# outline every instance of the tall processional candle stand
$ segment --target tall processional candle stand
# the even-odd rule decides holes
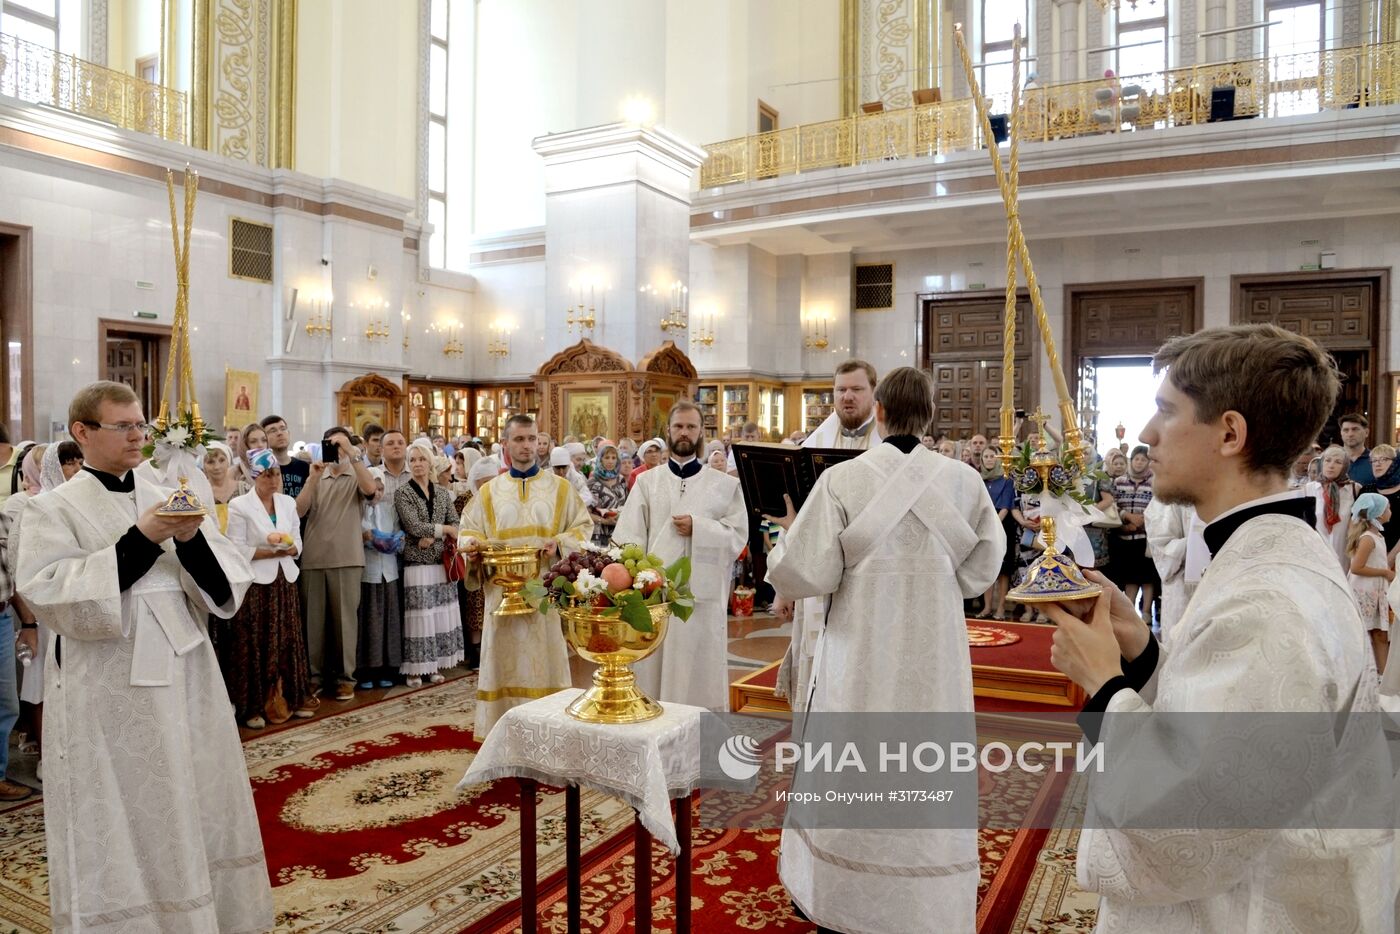
[[[1088,447],[1078,426],[1078,416],[1063,371],[1022,228],[1018,205],[1019,165],[1021,29],[1019,22],[1013,32],[1012,82],[1009,121],[1009,166],[1004,166],[991,127],[987,104],[967,49],[961,24],[955,24],[954,33],[960,59],[991,159],[1007,218],[1007,253],[1002,388],[998,439],[1003,475],[1013,480],[1020,492],[1040,491],[1043,497],[1051,497],[1052,486],[1062,489],[1078,484],[1088,464]],[[1038,412],[1039,429],[1034,450],[1021,470],[1012,465],[1017,458],[1014,434],[1014,357],[1017,275],[1017,262],[1024,271],[1033,312],[1040,331],[1054,383],[1063,426],[1063,456],[1057,456],[1046,443],[1043,424],[1047,417]],[[1046,547],[1021,583],[1008,592],[1008,598],[1023,603],[1062,602],[1097,597],[1103,589],[1087,580],[1071,557],[1059,553],[1055,546],[1055,520],[1045,517],[1040,530]]]

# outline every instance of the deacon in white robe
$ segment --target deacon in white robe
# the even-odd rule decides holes
[[[997,577],[1005,550],[1005,535],[978,471],[921,447],[917,436],[932,414],[932,386],[925,373],[902,367],[885,377],[899,388],[893,398],[906,398],[906,386],[922,387],[914,412],[892,411],[883,420],[897,434],[861,456],[827,469],[770,555],[768,579],[782,597],[831,599],[825,625],[819,636],[808,712],[972,712],[972,668],[961,601],[984,591]],[[975,927],[978,860],[975,829],[895,830],[807,828],[789,821],[781,840],[780,875],[792,898],[812,921],[837,930],[893,934],[930,930],[971,933]]]
[[[637,543],[669,564],[687,555],[692,563],[691,589],[696,602],[692,616],[684,622],[672,618],[660,648],[633,667],[640,688],[655,700],[728,711],[728,624],[727,603],[732,567],[747,538],[748,518],[738,479],[703,465],[696,455],[702,430],[699,410],[688,402],[675,405],[667,418],[671,458],[662,466],[641,474],[624,504],[612,537],[617,544]]]
[[[1091,774],[1076,865],[1079,887],[1100,894],[1096,931],[1166,934],[1269,934],[1316,931],[1391,934],[1395,925],[1396,868],[1392,824],[1347,822],[1359,802],[1392,808],[1389,761],[1339,757],[1335,749],[1371,751],[1364,729],[1379,708],[1374,660],[1345,578],[1328,543],[1314,530],[1313,499],[1287,487],[1292,459],[1320,430],[1339,389],[1334,363],[1315,343],[1269,324],[1202,330],[1164,344],[1153,363],[1168,370],[1157,392],[1157,410],[1140,436],[1151,447],[1155,499],[1192,503],[1207,524],[1203,536],[1213,555],[1191,600],[1167,641],[1159,645],[1125,596],[1100,576],[1105,595],[1073,606],[1042,605],[1057,625],[1051,657],[1055,665],[1092,695],[1084,711],[1105,713],[1102,724],[1082,720],[1115,763],[1142,763],[1153,775]],[[1190,394],[1174,382],[1178,371],[1188,374]],[[1247,387],[1248,399],[1229,398],[1236,386]]]
[[[805,448],[856,450],[872,450],[881,442],[881,435],[874,416],[873,405],[874,376],[867,376],[860,361],[848,361],[842,368],[855,363],[853,368],[837,373],[833,390],[839,405],[800,445]],[[825,622],[825,600],[820,598],[809,598],[796,601],[792,613],[792,640],[779,669],[776,694],[787,698],[794,712],[805,710],[811,683],[811,673],[816,643]]]
[[[274,922],[263,848],[234,717],[206,627],[206,616],[233,617],[253,576],[247,559],[220,534],[212,517],[160,521],[150,514],[168,494],[134,474],[141,441],[139,404],[126,386],[99,382],[100,409],[70,426],[89,466],[66,483],[29,501],[23,514],[24,541],[18,564],[18,590],[54,634],[44,661],[46,838],[50,901],[54,930],[233,932],[266,931]]]
[[[1165,641],[1171,629],[1182,617],[1200,580],[1199,569],[1194,573],[1187,555],[1205,547],[1201,537],[1203,526],[1192,507],[1182,504],[1168,504],[1155,498],[1148,506],[1144,515],[1149,552],[1162,582],[1160,625],[1161,638]]]
[[[499,588],[489,582],[481,562],[471,562],[465,581],[468,590],[485,588],[485,606],[488,616],[483,627],[474,734],[481,741],[508,709],[571,687],[567,648],[557,612],[505,617],[493,615],[503,596]],[[514,467],[483,485],[465,508],[461,521],[460,541],[462,550],[468,553],[490,542],[529,543],[553,551],[541,557],[541,573],[561,555],[574,551],[591,538],[593,523],[581,499],[567,480],[533,464],[524,470]],[[535,437],[532,425],[528,435],[531,452],[520,460],[531,464]]]

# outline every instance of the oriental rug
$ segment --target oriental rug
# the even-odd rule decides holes
[[[465,677],[247,740],[244,748],[269,864],[279,932],[384,931],[407,932],[510,931],[518,924],[518,791],[511,781],[453,791],[478,747],[471,737],[475,678]],[[1076,830],[984,830],[979,834],[982,868],[979,902],[979,934],[1056,934],[1093,929],[1094,900],[1074,887],[1073,870]],[[696,932],[808,932],[812,926],[795,918],[777,872],[779,834],[776,829],[696,829],[692,902]],[[616,800],[584,791],[584,931],[597,933],[629,930],[634,916],[631,810]],[[49,927],[42,801],[0,809],[0,934],[47,934]],[[563,931],[563,793],[542,787],[538,813],[542,932]],[[1036,782],[1004,772],[982,788],[990,807],[1022,810],[1039,802],[1059,808],[1077,808],[1083,792],[1075,776]],[[674,862],[659,849],[653,862],[654,918],[658,932],[674,930]]]

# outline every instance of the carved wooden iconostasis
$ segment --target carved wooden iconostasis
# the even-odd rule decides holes
[[[667,410],[677,399],[694,397],[697,373],[689,358],[669,340],[634,365],[619,354],[585,339],[555,355],[535,373],[541,399],[540,427],[557,440],[571,434],[587,440],[599,435],[616,440],[620,437],[647,438],[662,433]]]
[[[345,383],[336,393],[337,401],[338,423],[350,427],[352,431],[362,434],[365,425],[372,422],[385,427],[404,425],[405,394],[401,387],[382,376],[372,373]]]

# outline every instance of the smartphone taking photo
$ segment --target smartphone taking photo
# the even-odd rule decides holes
[[[328,440],[323,442],[321,450],[321,461],[328,464],[337,464],[340,459],[340,450],[338,442]]]

